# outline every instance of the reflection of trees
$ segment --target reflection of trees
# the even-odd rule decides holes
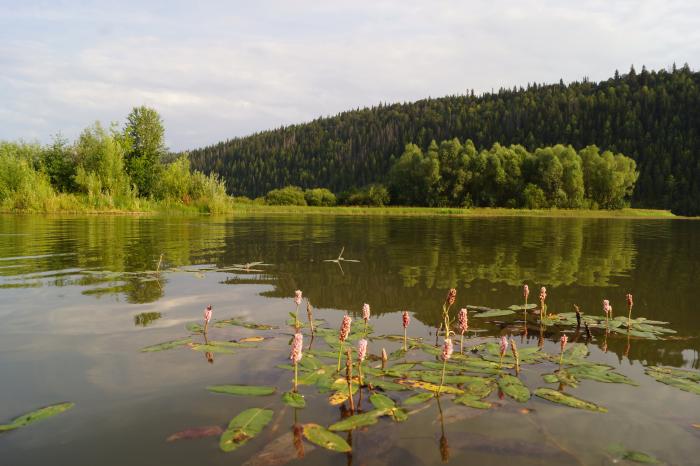
[[[165,266],[172,267],[215,262],[222,245],[227,226],[218,219],[111,216],[67,217],[20,216],[6,216],[0,224],[0,232],[3,236],[0,246],[0,257],[17,257],[2,264],[12,267],[0,268],[0,275],[10,279],[20,276],[26,279],[56,278],[48,284],[56,286],[77,285],[86,287],[85,293],[97,296],[105,295],[124,294],[129,302],[141,303],[155,301],[163,296],[167,275],[163,273],[158,280],[151,274],[140,273],[154,270],[161,252],[165,254]],[[50,273],[74,269],[74,272]],[[45,256],[30,259],[22,256]]]

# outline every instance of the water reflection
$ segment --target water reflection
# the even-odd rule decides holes
[[[262,294],[271,298],[291,296],[296,289],[303,289],[318,308],[342,309],[358,316],[363,302],[371,303],[374,316],[407,309],[426,325],[439,325],[441,315],[439,303],[447,288],[458,288],[462,303],[500,308],[520,301],[522,282],[549,287],[551,312],[569,311],[574,302],[585,313],[599,314],[601,300],[609,297],[617,309],[624,309],[624,294],[630,289],[638,297],[634,313],[669,322],[679,333],[676,341],[638,343],[621,335],[595,334],[594,341],[597,345],[626,359],[698,367],[697,341],[686,339],[700,333],[700,324],[695,317],[695,279],[700,273],[700,224],[695,222],[594,219],[514,218],[434,218],[301,216],[225,218],[91,216],[87,217],[15,216],[0,216],[0,291],[10,299],[26,287],[78,287],[83,294],[97,298],[111,297],[133,303],[154,303],[168,294],[174,274],[221,274],[221,285],[266,285]],[[521,321],[521,331],[502,330],[536,339],[540,345],[554,337],[546,329],[527,327]],[[135,320],[136,325],[149,325],[156,315]]]

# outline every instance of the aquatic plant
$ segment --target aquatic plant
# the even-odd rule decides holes
[[[545,300],[546,302],[547,292],[546,287],[542,286],[540,290],[540,296],[539,294],[540,304],[540,320],[541,320],[547,315],[546,310],[546,305]]]
[[[205,308],[204,313],[204,319],[205,323],[204,328],[204,332],[206,333],[209,323],[211,320],[213,313],[212,305],[210,304]]]
[[[358,370],[359,384],[361,388],[363,384],[362,373],[362,363],[365,359],[367,354],[367,344],[369,343],[364,338],[358,341],[357,355],[358,363]]]
[[[510,342],[511,350],[513,357],[515,361],[515,367],[516,375],[518,375],[520,371],[520,358],[517,346],[515,340],[514,340],[511,335]]]
[[[500,346],[499,369],[502,367],[503,359],[506,353],[508,346],[508,341],[506,337],[502,335],[500,342]]]
[[[313,319],[313,310],[309,300],[307,298],[307,306],[306,308],[307,312],[307,316],[309,324],[310,331],[312,338],[312,340],[315,332],[315,329]]]
[[[438,398],[443,387],[445,378],[445,373],[447,361],[450,359],[453,353],[453,344],[452,340],[447,336],[444,341],[441,357],[443,363],[441,377],[440,385],[437,391]]]
[[[461,334],[460,339],[460,354],[464,353],[463,352],[463,340],[464,334],[468,329],[468,313],[466,308],[462,308],[458,313],[458,317],[459,329]]]
[[[301,332],[295,333],[291,346],[290,359],[294,366],[294,385],[293,391],[296,392],[297,391],[298,369],[298,363],[302,360],[303,337]]]
[[[529,286],[526,284],[523,285],[524,308],[523,312],[524,314],[524,318],[525,332],[527,332],[527,314],[528,304],[529,290]]]
[[[299,307],[302,301],[302,298],[303,294],[301,290],[296,290],[295,293],[294,302],[296,306],[296,308],[294,316],[294,325],[295,329],[299,329],[300,325],[298,318],[298,313]]]
[[[349,348],[346,353],[346,381],[348,389],[348,398],[350,406],[351,413],[354,413],[354,406],[352,384],[352,352]]]
[[[343,348],[343,344],[347,338],[350,332],[352,320],[347,314],[344,315],[340,329],[339,328],[338,339],[340,344],[339,347],[338,358],[337,371],[340,372],[341,361],[341,357]]]
[[[382,370],[385,370],[388,359],[387,353],[385,348],[382,348],[381,357],[381,366]],[[405,344],[405,339],[404,341],[404,346]]]
[[[409,326],[410,322],[410,316],[408,312],[409,311],[404,310],[402,314],[402,322],[404,333],[403,346],[403,350],[407,352],[407,327]]]
[[[632,294],[628,293],[627,292],[626,298],[628,310],[628,328],[632,327],[631,326],[630,321],[631,323],[631,316],[633,304],[633,298]]]
[[[362,314],[364,322],[364,331],[365,337],[367,334],[367,328],[368,322],[370,318],[370,308],[369,304],[365,303],[364,302],[362,309]]]
[[[564,354],[568,340],[568,339],[567,335],[562,335],[560,339],[560,356],[559,363],[560,367],[561,367]]]

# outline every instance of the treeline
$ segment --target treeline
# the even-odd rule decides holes
[[[205,175],[199,171],[191,171],[189,160],[185,155],[165,164],[168,154],[163,142],[164,130],[160,116],[155,110],[145,107],[137,107],[130,113],[123,128],[113,125],[107,129],[98,122],[85,129],[73,144],[61,136],[56,136],[51,144],[44,146],[34,143],[0,141],[0,210],[8,211],[115,210],[150,210],[154,208],[179,206],[207,212],[220,212],[228,209],[230,204],[223,181],[216,175]]]
[[[638,175],[634,159],[608,151],[601,153],[597,146],[589,146],[577,152],[570,146],[559,145],[537,149],[531,153],[518,144],[506,148],[496,143],[489,149],[477,150],[470,139],[463,144],[457,138],[437,143],[433,140],[425,153],[416,144],[408,144],[403,153],[389,170],[388,188],[378,183],[342,192],[337,196],[326,188],[303,189],[295,185],[272,190],[256,202],[272,205],[306,205],[317,206],[352,205],[375,206],[394,205],[444,207],[482,207],[590,209],[619,209],[628,206]]]
[[[587,81],[546,85],[534,84],[477,96],[473,93],[349,111],[330,118],[320,118],[309,123],[285,127],[223,142],[189,153],[194,167],[207,173],[217,173],[225,178],[230,193],[255,197],[286,185],[297,185],[303,188],[324,187],[338,193],[374,183],[388,183],[390,170],[409,142],[426,152],[432,140],[470,139],[476,147],[490,147],[497,142],[507,146],[518,143],[531,152],[540,147],[568,144],[578,151],[594,143],[604,151],[623,153],[636,161],[640,176],[632,197],[632,206],[671,209],[678,214],[700,215],[700,73],[691,71],[687,65],[678,69],[674,66],[671,70],[648,71],[644,68],[638,73],[633,67],[629,72],[598,83]]]
[[[537,149],[531,153],[518,144],[506,148],[496,143],[488,150],[477,151],[472,141],[468,139],[463,146],[457,138],[436,144],[434,140],[425,153],[415,144],[407,145],[405,151],[389,171],[390,192],[394,203],[408,205],[467,207],[487,207],[566,208],[619,209],[627,206],[638,176],[634,160],[621,154],[614,154],[608,151],[601,153],[596,146],[589,146],[577,152],[570,146],[559,145]]]

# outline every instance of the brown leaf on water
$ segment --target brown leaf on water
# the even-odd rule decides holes
[[[700,429],[700,424],[691,424],[691,426],[697,429]]]
[[[180,440],[194,439],[221,435],[225,430],[220,426],[205,426],[201,427],[190,428],[176,433],[169,436],[166,440],[168,442],[172,442]]]

